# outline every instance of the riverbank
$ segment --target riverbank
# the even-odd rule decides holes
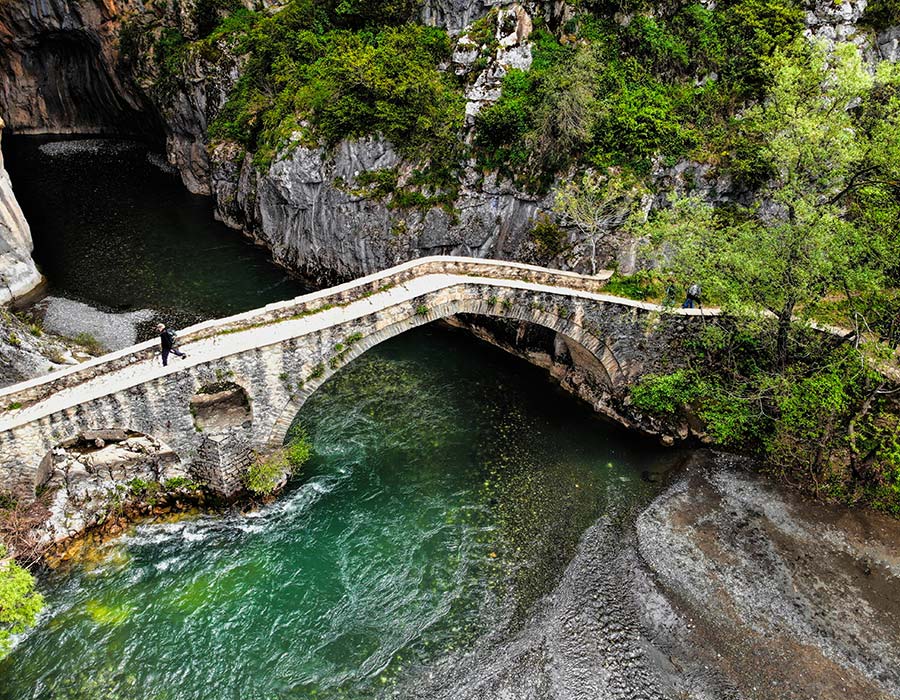
[[[900,697],[900,521],[873,512],[819,504],[754,472],[747,461],[717,454],[709,460],[699,459],[636,519],[637,553],[641,565],[635,591],[646,600],[641,618],[655,642],[681,676],[708,675],[714,697],[738,697],[743,699],[846,698],[873,700]]]
[[[757,474],[746,461],[702,450],[694,455],[663,492],[638,508],[618,508],[588,526],[556,586],[542,598],[510,640],[489,637],[408,679],[392,696],[436,700],[491,698],[590,700],[808,700],[886,700],[900,698],[900,522],[870,512],[823,506]]]

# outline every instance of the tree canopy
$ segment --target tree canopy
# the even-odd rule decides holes
[[[863,306],[862,299],[893,284],[900,257],[900,220],[897,215],[900,202],[900,72],[893,64],[882,63],[874,74],[867,71],[855,46],[839,44],[829,56],[822,47],[801,40],[775,53],[770,62],[774,82],[769,98],[745,111],[739,127],[745,139],[757,147],[760,160],[768,165],[768,180],[746,205],[717,210],[697,197],[682,197],[647,222],[635,225],[634,232],[654,240],[664,267],[683,281],[701,280],[707,293],[728,310],[739,312],[769,311],[778,318],[780,361],[786,361],[788,327],[797,313],[811,319],[830,296],[839,295],[850,308]]]

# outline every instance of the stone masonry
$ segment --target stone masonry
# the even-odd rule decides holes
[[[28,500],[47,476],[45,456],[54,446],[87,430],[119,428],[146,433],[170,446],[196,478],[226,497],[238,491],[251,456],[281,447],[292,421],[307,398],[335,372],[370,347],[417,326],[462,313],[517,319],[549,328],[579,343],[601,363],[610,396],[621,399],[636,378],[660,368],[670,349],[702,319],[699,310],[668,310],[651,304],[605,295],[599,291],[611,273],[590,277],[510,262],[450,257],[423,258],[353,282],[224,319],[201,323],[178,334],[188,359],[162,367],[154,340],[0,391],[0,487]],[[252,420],[209,434],[198,427],[191,409],[192,400],[201,388],[225,382],[242,388],[248,398]]]

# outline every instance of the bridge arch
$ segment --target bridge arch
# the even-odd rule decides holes
[[[461,314],[500,318],[527,322],[556,332],[574,341],[590,352],[604,368],[612,391],[628,381],[623,363],[617,358],[615,350],[606,339],[585,328],[583,315],[573,313],[560,316],[557,307],[553,310],[534,304],[523,305],[514,300],[515,295],[506,293],[488,296],[460,297],[435,306],[421,305],[413,309],[413,312],[369,335],[365,335],[353,342],[342,345],[330,359],[339,358],[339,362],[320,361],[297,393],[292,394],[280,410],[266,441],[267,449],[275,450],[283,445],[298,413],[306,402],[318,389],[347,364],[373,347],[415,328]]]

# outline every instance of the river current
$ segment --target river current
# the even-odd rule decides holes
[[[186,700],[411,697],[425,681],[464,664],[471,654],[499,653],[519,632],[539,618],[542,602],[559,583],[586,530],[600,519],[611,522],[657,493],[677,457],[608,425],[551,383],[545,373],[458,331],[430,325],[381,344],[348,365],[313,396],[296,419],[315,447],[313,459],[275,502],[252,512],[193,517],[162,524],[143,524],[39,580],[48,605],[38,624],[0,665],[1,699]],[[181,308],[186,317],[222,315],[296,293],[296,287],[272,264],[253,256],[238,264],[223,254],[221,271],[210,261],[209,232],[175,224],[180,246],[173,256],[143,256],[128,237],[142,220],[156,237],[152,204],[119,207],[118,194],[103,199],[118,227],[98,234],[98,250],[121,245],[132,252],[103,264],[120,265],[108,278],[129,279],[131,264],[147,279],[195,279],[200,286],[184,296],[166,294],[166,286],[125,288],[121,305],[114,286],[93,287],[85,269],[55,273],[44,244],[66,223],[49,215],[31,221],[51,284],[107,308]],[[106,152],[104,166],[82,172],[82,180],[134,166],[132,149]],[[222,249],[249,256],[236,232],[216,231]],[[141,201],[140,184],[121,177],[115,187],[129,190],[122,203]],[[169,203],[165,221],[199,221],[196,215],[171,210],[182,205]],[[260,297],[253,290],[263,279],[273,283]],[[82,231],[75,237],[87,246],[92,234]],[[90,254],[72,267],[97,263]],[[187,274],[209,267],[213,274]]]

